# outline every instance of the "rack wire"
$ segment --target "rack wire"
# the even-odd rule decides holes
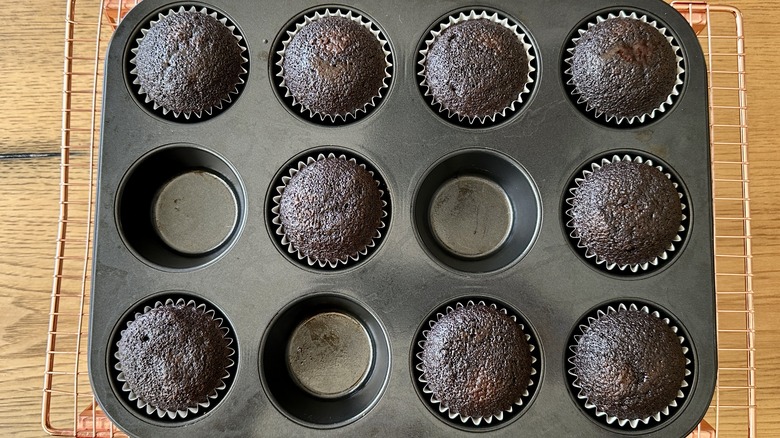
[[[87,366],[87,346],[94,211],[104,55],[113,30],[129,10],[141,0],[67,0],[63,77],[60,206],[43,387],[42,427],[50,435],[76,437],[105,437],[124,436],[102,413],[91,392]],[[687,18],[698,35],[708,63],[713,196],[715,223],[715,258],[719,363],[716,391],[704,421],[691,436],[755,438],[756,411],[755,362],[755,325],[750,211],[744,28],[741,13],[733,7],[712,5],[702,2],[674,1],[673,6]],[[77,11],[77,4],[89,8]]]
[[[718,381],[712,403],[706,418],[713,424],[716,431],[715,436],[755,436],[756,413],[755,360],[755,325],[749,184],[748,133],[746,87],[744,26],[741,13],[733,7],[708,5],[702,2],[673,2],[674,7],[685,16],[697,32],[708,63],[712,173],[715,226],[715,259],[719,366]]]

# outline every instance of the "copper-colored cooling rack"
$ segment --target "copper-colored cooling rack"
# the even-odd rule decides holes
[[[60,215],[57,239],[43,390],[42,427],[51,435],[78,437],[103,437],[124,436],[101,412],[92,395],[87,368],[87,339],[95,192],[103,77],[103,58],[114,27],[139,0],[68,0],[65,22],[60,201]],[[746,89],[745,80],[745,46],[742,16],[736,8],[697,2],[678,1],[672,3],[688,20],[698,35],[708,63],[710,108],[713,193],[714,198],[717,310],[719,356],[718,383],[705,421],[692,436],[755,438],[756,409],[755,366],[755,338],[748,160]]]

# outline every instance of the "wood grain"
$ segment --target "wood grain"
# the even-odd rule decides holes
[[[61,86],[62,80],[63,38],[65,10],[64,2],[40,1],[34,3],[24,2],[1,2],[0,16],[11,18],[0,29],[0,92],[4,97],[0,110],[0,312],[0,394],[0,430],[4,436],[43,436],[40,421],[41,394],[55,238],[58,212]]]
[[[63,46],[65,1],[46,0],[0,1],[0,16],[8,18],[0,29],[0,95],[4,96],[0,111],[0,313],[0,436],[45,437],[40,425],[42,387],[59,197]],[[780,164],[777,142],[778,130],[774,128],[780,108],[776,75],[780,68],[777,48],[780,43],[780,27],[776,25],[780,11],[780,3],[763,0],[723,0],[744,11],[748,50],[751,202],[753,220],[754,286],[756,297],[758,391],[757,437],[780,436],[780,350],[775,347],[780,341],[780,224],[777,219],[778,175]],[[94,13],[99,9],[99,0],[78,0],[79,11]],[[57,412],[62,418],[72,417],[71,411]],[[84,389],[86,380],[82,378],[77,386]],[[67,304],[77,311],[80,304]],[[86,37],[95,31],[88,27]]]
[[[780,436],[780,357],[776,346],[780,338],[780,243],[780,229],[777,218],[778,212],[777,206],[778,192],[777,171],[780,161],[777,145],[778,89],[774,82],[780,64],[772,48],[780,42],[780,30],[776,24],[780,6],[774,2],[746,1],[738,3],[744,13],[748,56],[748,93],[750,137],[750,167],[753,226],[753,243],[756,302],[757,352],[757,436]]]

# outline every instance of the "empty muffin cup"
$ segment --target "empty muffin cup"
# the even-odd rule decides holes
[[[358,388],[368,376],[373,360],[373,348],[372,341],[365,327],[351,315],[340,312],[325,312],[313,315],[299,324],[292,333],[287,350],[287,360],[290,374],[299,386],[315,396],[325,398],[336,398],[347,395]]]
[[[509,237],[514,219],[512,205],[504,189],[489,178],[472,175],[466,175],[453,178],[447,181],[434,193],[429,213],[431,231],[436,240],[444,249],[457,256],[469,259],[486,257],[499,250]]]
[[[161,240],[172,249],[183,254],[192,255],[204,254],[219,248],[232,234],[238,219],[238,202],[234,191],[225,180],[211,172],[200,170],[186,172],[171,179],[159,190],[153,201],[153,225]]]
[[[281,412],[292,420],[308,427],[323,429],[337,428],[353,422],[362,417],[378,403],[388,383],[391,362],[389,341],[382,325],[376,316],[364,305],[347,296],[333,293],[317,293],[290,303],[273,319],[263,337],[259,365],[263,386],[272,402]]]
[[[517,261],[528,251],[538,235],[541,218],[541,203],[536,187],[528,174],[519,163],[498,152],[481,149],[460,151],[444,158],[434,165],[423,178],[418,188],[413,205],[413,218],[419,240],[427,252],[437,261],[455,270],[472,273],[489,272],[501,269]]]
[[[246,198],[242,184],[234,168],[223,158],[199,146],[182,144],[165,146],[154,150],[137,161],[125,175],[118,191],[116,213],[120,234],[128,248],[140,259],[154,267],[177,270],[198,268],[213,262],[224,254],[236,241],[244,223]]]
[[[668,316],[664,316],[650,305],[633,302],[620,302],[604,306],[590,313],[579,322],[571,339],[567,358],[570,389],[584,411],[606,425],[621,430],[647,430],[657,427],[682,407],[693,381],[693,357],[689,341],[677,324]]]

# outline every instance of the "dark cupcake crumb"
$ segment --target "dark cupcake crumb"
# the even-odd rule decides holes
[[[631,310],[621,310],[602,317],[590,324],[579,341],[574,359],[575,371],[584,395],[601,411],[619,419],[642,419],[650,417],[666,408],[677,396],[685,375],[686,361],[678,337],[664,321],[643,311]]]
[[[310,164],[293,176],[287,184],[279,202],[279,216],[284,229],[284,234],[300,254],[318,261],[335,262],[357,254],[368,246],[375,237],[380,226],[383,209],[381,194],[376,182],[368,171],[352,161],[332,157]]]
[[[220,384],[230,363],[228,340],[212,317],[193,307],[182,303],[156,307],[136,317],[123,333],[118,344],[119,361],[123,375],[132,392],[151,406],[170,412],[185,409],[206,401],[208,397]]]
[[[424,375],[429,387],[437,399],[452,412],[472,418],[488,417],[506,411],[521,398],[529,384],[531,373],[531,360],[530,347],[520,326],[508,316],[488,306],[474,305],[457,309],[441,318],[431,329],[426,339],[422,355]]]
[[[609,263],[614,263],[621,266],[647,263],[662,255],[677,235],[682,221],[682,208],[679,195],[672,182],[657,168],[641,163],[621,161],[607,164],[586,177],[577,189],[572,202],[572,224],[580,240],[590,254],[595,254]]]
[[[301,29],[292,39],[286,48],[283,59],[283,77],[287,87],[297,102],[314,113],[333,116],[343,116],[363,108],[379,95],[379,90],[384,86],[385,70],[387,65],[381,42],[365,27],[351,19],[335,16],[331,16],[315,20]]]
[[[660,107],[673,91],[677,76],[677,62],[674,50],[667,39],[653,26],[637,19],[625,18],[610,18],[588,29],[576,45],[572,59],[572,76],[575,87],[588,104],[609,116],[629,118],[645,115]]]
[[[513,32],[502,25],[486,19],[475,19],[457,23],[445,29],[431,45],[426,56],[425,67],[425,76],[426,82],[435,101],[451,112],[463,117],[476,118],[491,117],[507,108],[512,102],[516,101],[526,85],[529,72],[529,60],[523,44]]]
[[[232,92],[241,81],[240,76],[243,71],[242,48],[229,29],[214,17],[200,12],[187,11],[172,13],[152,26],[140,42],[135,59],[138,80],[148,96],[161,107],[179,113],[198,113],[216,106]]]

